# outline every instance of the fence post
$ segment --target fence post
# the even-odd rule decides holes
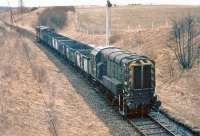
[[[154,22],[152,20],[152,29],[154,29]]]
[[[166,27],[169,27],[169,24],[167,16],[166,19]]]
[[[130,32],[130,26],[128,24],[128,32]]]

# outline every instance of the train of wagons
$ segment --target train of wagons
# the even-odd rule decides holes
[[[54,29],[46,26],[36,26],[36,38],[38,42],[41,42],[54,50],[65,58],[65,60],[76,66],[73,68],[77,68],[84,73],[90,78],[105,88],[113,102],[118,106],[119,112],[121,114],[124,116],[145,116],[150,112],[153,107],[159,107],[161,102],[157,99],[157,95],[155,93],[155,62],[148,57],[130,53],[118,48],[110,46],[108,47],[96,47],[93,45],[86,44],[73,39],[69,38],[57,33]]]

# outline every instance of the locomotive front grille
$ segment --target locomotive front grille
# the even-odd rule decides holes
[[[142,73],[142,67],[140,66],[135,66],[134,69],[133,74],[134,72],[133,81],[134,89],[140,89],[142,86],[142,75],[141,77]]]
[[[154,78],[154,70],[151,70],[154,68],[151,62],[149,61],[140,61],[137,63],[133,63],[135,64],[131,65],[131,71],[130,75],[131,87],[132,89],[137,90],[143,89],[144,90],[152,88],[154,85],[153,86],[154,80],[153,82]]]
[[[152,77],[151,72],[151,65],[144,65],[143,68],[143,88],[151,88],[152,87],[151,84],[151,75]]]

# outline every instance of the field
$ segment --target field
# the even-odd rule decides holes
[[[67,133],[69,136],[78,135],[111,135],[110,131],[103,121],[100,120],[90,108],[82,97],[76,92],[76,89],[73,85],[74,80],[78,78],[71,73],[71,78],[63,74],[64,72],[69,73],[73,71],[62,71],[56,67],[54,63],[49,60],[47,55],[40,50],[33,42],[26,38],[22,38],[16,33],[9,30],[1,30],[0,35],[1,39],[5,36],[9,36],[9,40],[1,40],[0,52],[0,108],[0,130],[1,136],[36,136],[48,136],[57,134],[65,136]],[[80,82],[80,87],[87,87],[84,82]],[[57,65],[63,66],[59,61]],[[25,45],[27,53],[24,48],[23,45]],[[92,131],[94,127],[97,131]],[[32,68],[30,64],[30,60],[32,64]],[[28,54],[29,60],[27,57]]]
[[[139,29],[156,28],[161,27],[168,26],[171,24],[171,20],[182,17],[184,15],[191,15],[195,16],[199,18],[200,17],[199,13],[200,9],[199,7],[181,6],[126,6],[122,7],[116,7],[112,8],[112,29],[114,32],[117,31],[125,31],[125,32]],[[80,29],[91,32],[97,32],[101,33],[105,32],[105,9],[103,8],[95,8],[91,9],[87,8],[81,8],[77,9],[77,16],[80,27]]]
[[[156,61],[156,69],[157,93],[162,102],[162,109],[164,110],[173,117],[197,131],[200,131],[200,119],[199,115],[200,95],[200,61],[197,61],[192,69],[188,70],[182,70],[178,64],[173,51],[168,47],[171,28],[171,20],[182,17],[186,15],[191,15],[195,17],[199,20],[200,14],[199,16],[200,7],[196,6],[124,6],[122,7],[114,7],[112,10],[112,29],[113,33],[112,40],[112,45],[122,48],[126,50],[150,57]],[[98,46],[105,46],[105,10],[101,7],[91,7],[93,8],[78,7],[75,12],[65,12],[68,20],[63,28],[56,30],[65,35],[84,42]],[[17,20],[18,25],[34,32],[34,28],[36,25],[39,17],[46,8],[40,8],[32,12],[25,14],[22,19]],[[61,85],[65,83],[65,78],[62,81],[54,83]],[[105,126],[105,133],[108,134],[107,128]],[[87,100],[85,104],[86,106],[89,102]],[[43,61],[37,60],[40,64]],[[68,73],[66,77],[71,77]],[[49,78],[54,77],[51,74]],[[100,136],[103,132],[99,132]],[[94,109],[95,106],[91,108]],[[86,110],[91,110],[90,108]],[[51,62],[47,62],[47,64]]]

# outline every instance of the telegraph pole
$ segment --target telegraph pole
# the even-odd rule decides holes
[[[21,20],[23,15],[24,9],[24,5],[23,0],[19,0],[19,13],[21,16]]]
[[[10,23],[13,24],[14,24],[14,20],[13,16],[12,9],[10,9]]]
[[[13,16],[12,8],[10,4],[9,0],[7,0],[8,5],[10,13],[10,23],[13,24],[15,23],[14,14]]]
[[[110,42],[111,32],[111,9],[112,5],[109,0],[107,0],[106,11],[106,46],[110,46]]]

